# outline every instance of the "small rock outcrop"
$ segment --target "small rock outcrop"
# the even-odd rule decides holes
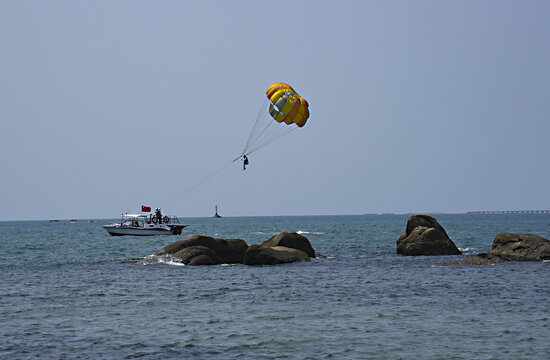
[[[268,240],[262,243],[261,246],[268,247],[273,247],[280,246],[300,250],[307,254],[310,257],[315,257],[315,252],[307,238],[295,232],[281,232]]]
[[[209,249],[220,259],[221,263],[230,264],[242,264],[248,247],[247,243],[243,240],[239,239],[219,239],[201,235],[191,235],[190,237],[171,244],[165,247],[159,252],[156,254],[157,256],[166,255],[174,255],[184,249],[191,247],[205,247]]]
[[[436,219],[427,215],[413,215],[408,219],[406,229],[400,236],[397,241],[397,254],[408,256],[437,255],[458,255],[462,253],[451,240],[442,226],[438,223]]]
[[[493,265],[509,261],[537,261],[550,260],[550,240],[544,238],[537,235],[529,234],[504,233],[496,235],[492,245],[492,250],[488,253],[480,254],[472,256],[447,264],[451,266],[472,266]]]
[[[494,240],[490,254],[497,255],[508,260],[519,261],[537,261],[550,260],[550,240],[549,240],[537,235],[529,234],[502,233],[497,235]]]
[[[300,250],[283,246],[273,246],[273,247],[255,244],[250,246],[247,251],[244,258],[244,265],[273,265],[296,262],[306,261],[310,261],[308,254]]]
[[[203,246],[191,246],[182,249],[171,256],[179,259],[186,265],[217,265],[222,264],[221,260],[210,248]]]
[[[469,256],[465,258],[443,265],[446,266],[487,266],[499,264],[507,261],[507,260],[497,255],[487,253],[483,253],[473,256]]]

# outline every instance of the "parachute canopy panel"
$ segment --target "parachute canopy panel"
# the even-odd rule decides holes
[[[269,113],[273,119],[280,123],[284,123],[288,125],[295,124],[300,127],[303,127],[306,123],[309,116],[308,104],[306,100],[299,95],[290,85],[283,83],[273,83],[266,91],[266,95],[270,102]]]

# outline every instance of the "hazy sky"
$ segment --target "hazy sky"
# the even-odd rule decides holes
[[[477,210],[550,209],[550,1],[239,1],[18,1],[0,0],[0,147],[1,155],[0,220],[118,217],[124,211],[138,211],[142,203],[181,216],[212,216],[216,204],[224,216],[347,214],[387,212],[459,212]],[[240,161],[235,163],[176,200],[170,201],[240,155],[265,96],[265,89],[273,82],[288,82],[309,102],[311,114],[307,125],[250,156],[250,166],[244,173]]]

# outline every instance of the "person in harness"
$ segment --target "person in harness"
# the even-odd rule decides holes
[[[243,154],[243,158],[242,156],[243,162],[243,170],[246,170],[246,167],[249,163],[249,161],[246,155]]]

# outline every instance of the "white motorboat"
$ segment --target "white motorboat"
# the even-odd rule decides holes
[[[188,225],[180,224],[177,216],[171,215],[163,215],[160,221],[156,215],[151,214],[147,215],[143,214],[134,214],[124,213],[120,223],[114,223],[102,226],[110,235],[115,236],[129,235],[136,236],[172,235],[179,235],[182,233],[182,229]]]

